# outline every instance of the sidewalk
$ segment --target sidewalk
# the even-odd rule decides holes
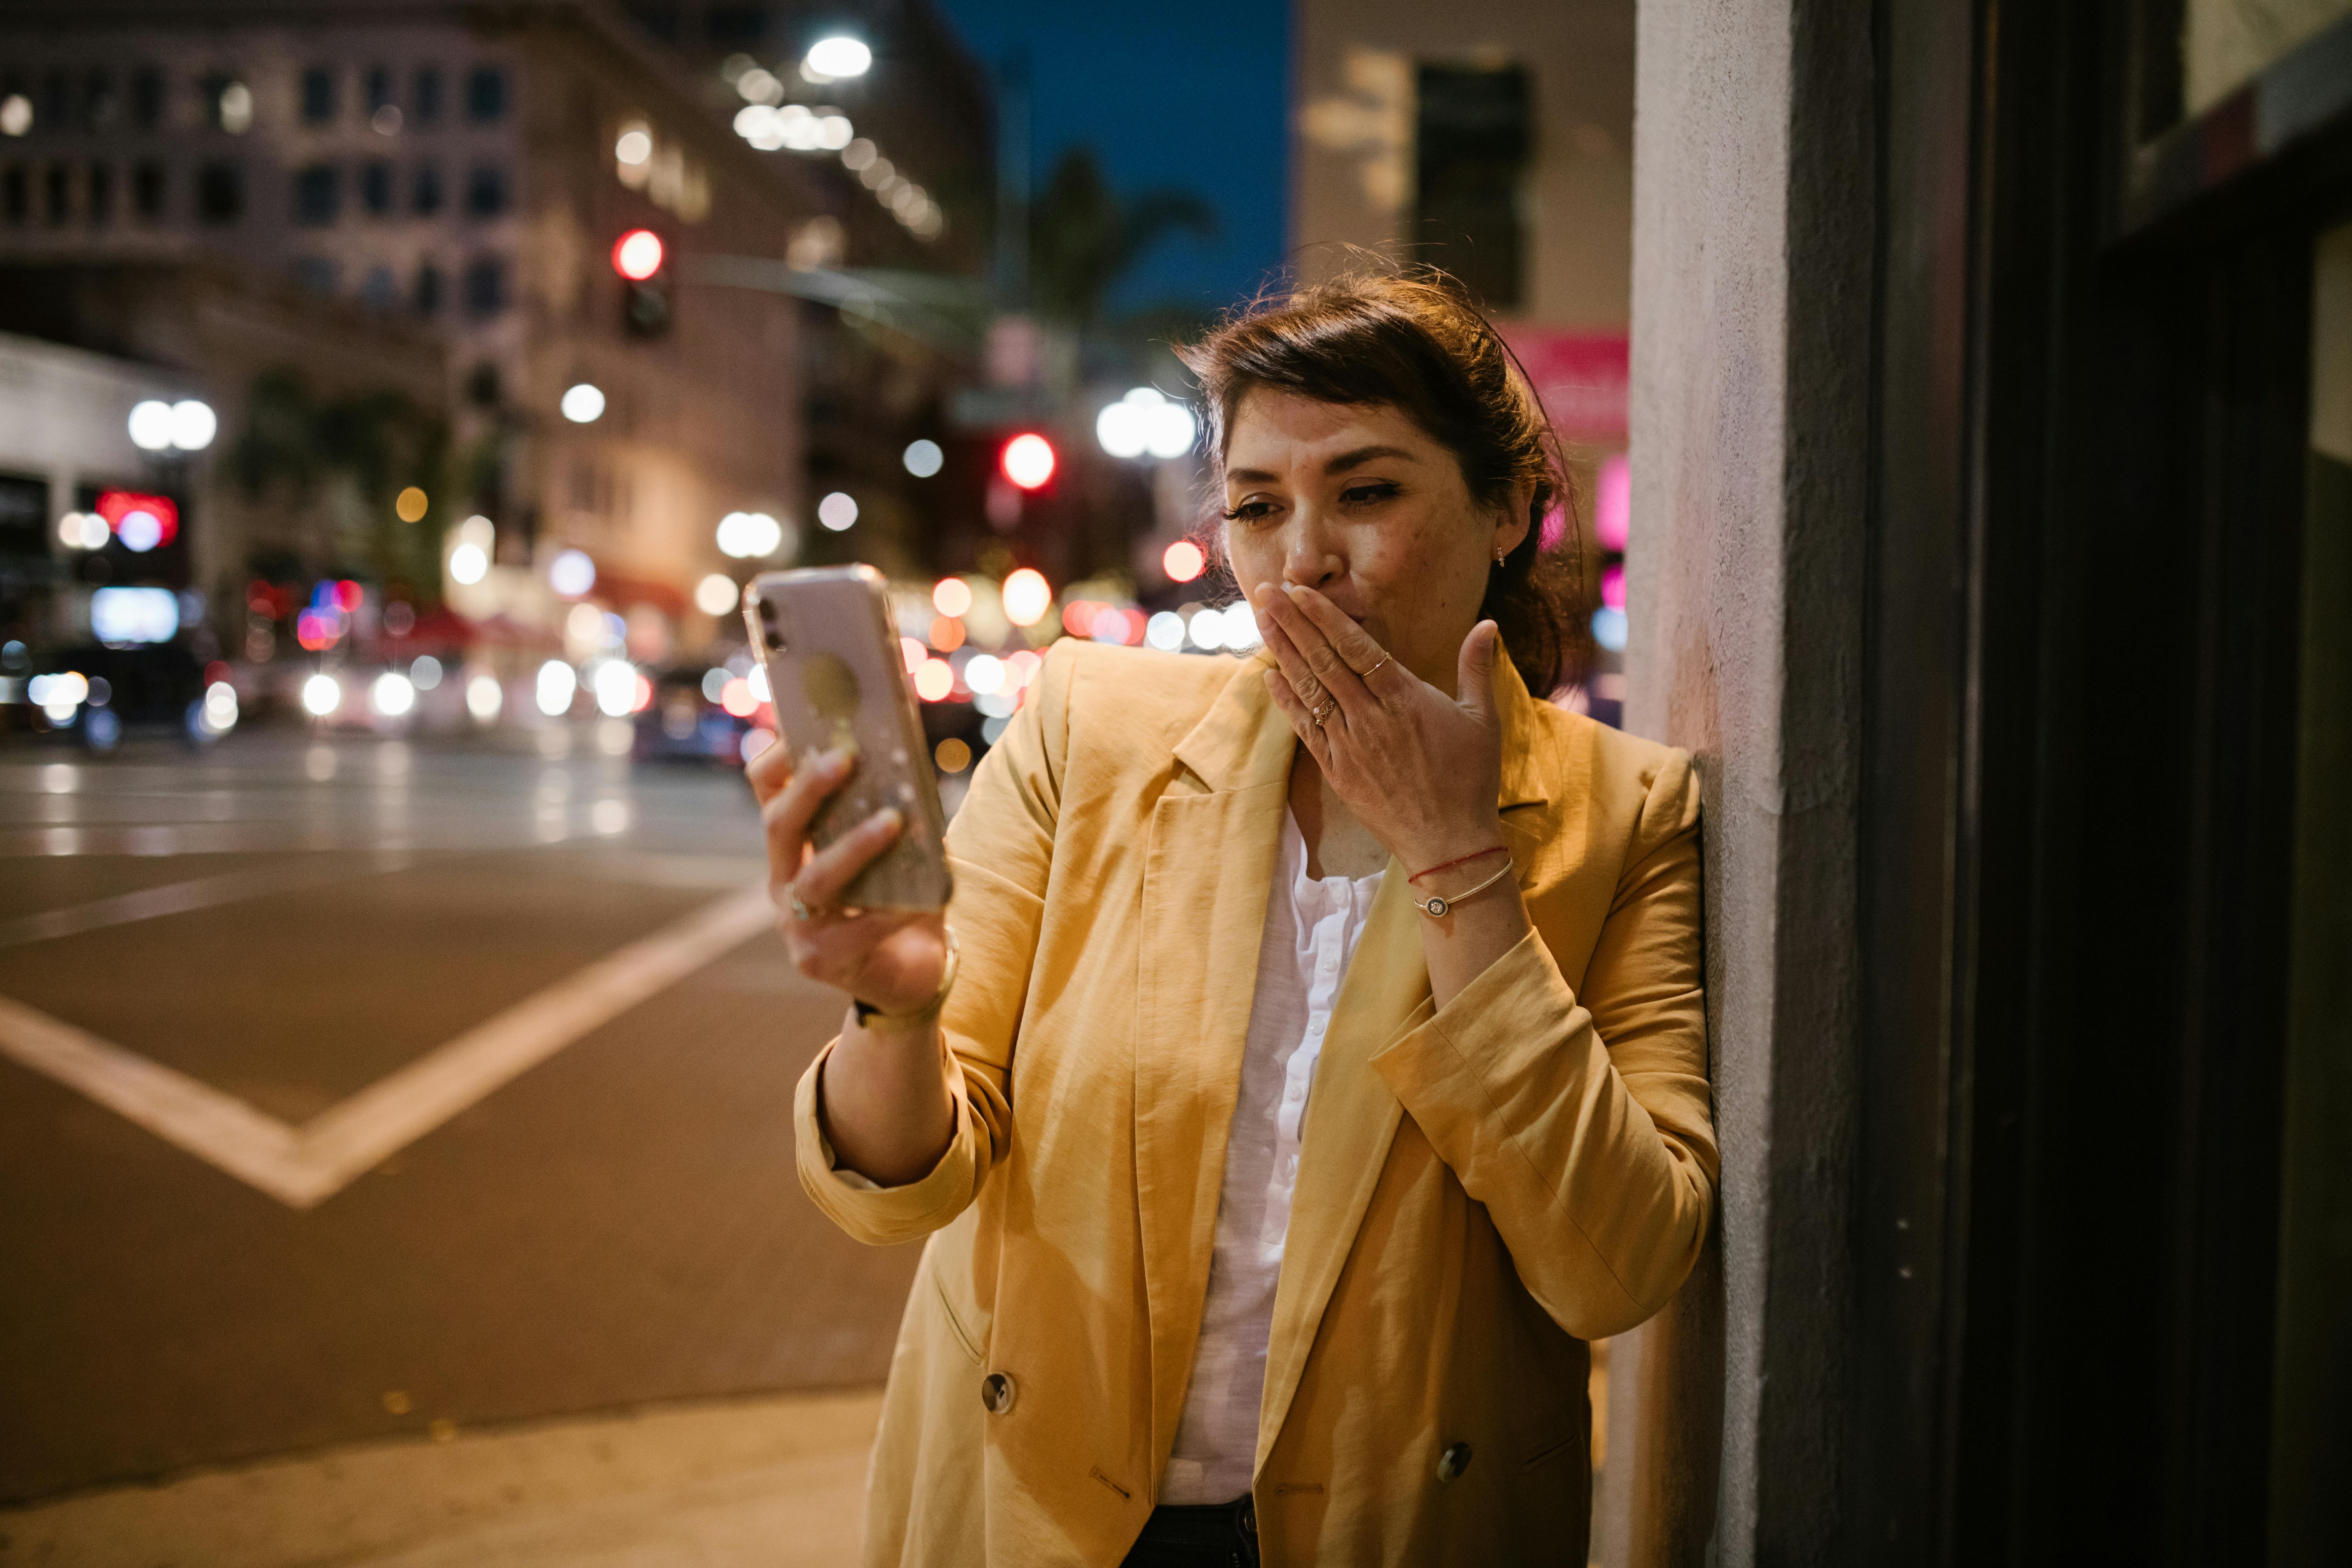
[[[879,1412],[878,1390],[782,1395],[588,1417],[477,1433],[443,1429],[431,1438],[370,1444],[81,1496],[0,1515],[0,1568],[847,1568],[857,1556],[866,1455]]]

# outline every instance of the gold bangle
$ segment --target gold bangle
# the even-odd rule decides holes
[[[1472,888],[1450,899],[1435,895],[1425,900],[1416,899],[1412,900],[1415,906],[1432,919],[1444,918],[1455,905],[1492,887],[1514,870],[1514,861],[1507,855],[1505,866]]]
[[[960,966],[960,950],[953,928],[950,926],[943,929],[948,948],[940,987],[929,999],[916,1008],[899,1013],[888,1012],[859,999],[852,998],[858,1026],[863,1029],[877,1024],[887,1026],[907,1026],[926,1024],[936,1018],[942,1010],[957,977]]]

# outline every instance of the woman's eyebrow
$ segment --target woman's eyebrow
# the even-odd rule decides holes
[[[1326,475],[1336,476],[1371,461],[1382,459],[1400,459],[1409,462],[1417,460],[1412,452],[1392,446],[1374,445],[1362,447],[1334,457],[1325,464]]]

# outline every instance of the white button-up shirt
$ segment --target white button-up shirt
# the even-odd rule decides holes
[[[1300,830],[1286,813],[1258,963],[1256,984],[1225,1162],[1202,1330],[1185,1403],[1158,1500],[1175,1505],[1232,1501],[1251,1490],[1271,1320],[1296,1184],[1303,1124],[1316,1067],[1339,990],[1382,877],[1312,879]]]

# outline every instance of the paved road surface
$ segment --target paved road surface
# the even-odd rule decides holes
[[[162,745],[99,761],[26,745],[0,751],[0,1506],[125,1479],[378,1436],[664,1400],[878,1382],[916,1254],[861,1247],[831,1230],[799,1192],[791,1169],[790,1092],[838,1014],[785,966],[746,889],[759,875],[754,813],[739,776],[631,765],[605,752],[621,737],[591,727],[461,744],[241,733],[203,756]]]

